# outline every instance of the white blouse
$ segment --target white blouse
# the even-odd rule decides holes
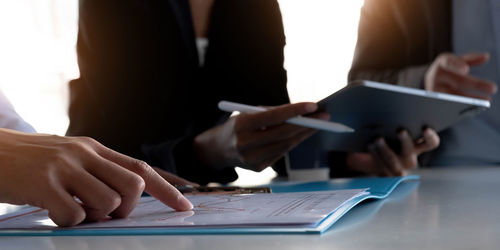
[[[196,38],[196,44],[198,52],[199,59],[199,63],[200,67],[204,66],[206,52],[209,44],[209,42],[208,38]]]
[[[34,128],[29,124],[21,118],[12,105],[0,90],[0,128],[5,128],[19,131],[23,132],[34,133],[36,132]]]

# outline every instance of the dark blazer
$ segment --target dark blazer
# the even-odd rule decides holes
[[[366,0],[362,10],[358,33],[358,40],[351,70],[349,76],[349,81],[363,79],[421,88],[425,73],[430,65],[440,53],[452,51],[451,34],[452,29],[451,0]]]
[[[352,66],[349,75],[349,81],[360,80],[370,80],[417,88],[423,88],[425,73],[431,64],[440,53],[451,51],[453,47],[452,42],[452,0],[366,0],[362,10],[358,33],[358,40]],[[421,165],[427,165],[432,159],[434,152],[421,155],[420,160]],[[447,137],[446,131],[440,134],[443,139]]]
[[[191,15],[188,0],[80,0],[79,32],[77,49],[81,77],[70,83],[70,125],[66,134],[90,136],[107,146],[199,183],[233,181],[237,177],[232,166],[215,166],[223,169],[217,171],[198,162],[192,149],[192,140],[198,134],[226,120],[229,116],[217,109],[217,102],[222,99],[257,105],[277,105],[289,102],[286,86],[286,73],[283,67],[285,38],[279,6],[275,0],[217,0],[213,9],[209,39],[210,43],[206,55],[204,68],[199,66]]]

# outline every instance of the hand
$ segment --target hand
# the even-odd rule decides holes
[[[496,93],[497,87],[495,83],[474,77],[469,75],[470,67],[482,64],[489,60],[489,54],[467,54],[462,56],[458,56],[448,53],[443,53],[437,57],[427,72],[425,78],[425,90],[440,92],[488,100],[490,100],[492,95]]]
[[[57,136],[24,134],[0,128],[0,201],[19,205],[26,204],[48,209],[50,218],[59,226],[72,226],[80,223],[84,220],[95,221],[115,217],[127,217],[134,208],[144,190],[167,205],[177,210],[182,211],[192,209],[192,204],[178,191],[161,177],[149,166],[145,163],[118,153],[103,146],[93,139],[81,137],[63,137]]]
[[[257,171],[261,171],[275,162],[285,154],[301,142],[313,134],[316,130],[288,124],[284,122],[290,118],[315,112],[318,109],[316,103],[299,103],[297,104],[290,104],[276,107],[264,112],[249,114],[242,114],[233,117],[223,124],[213,128],[197,136],[194,140],[194,147],[199,159],[206,164],[213,166],[238,166]],[[315,118],[324,119],[330,119],[326,113],[316,114]]]
[[[418,156],[422,153],[433,150],[439,146],[439,137],[434,130],[428,128],[423,131],[423,138],[414,141],[406,130],[397,134],[401,144],[401,153],[399,156],[388,146],[383,138],[378,139],[368,147],[370,153],[350,153],[347,158],[347,165],[349,169],[369,175],[386,176],[402,176],[406,174],[406,171],[414,168],[418,166]]]

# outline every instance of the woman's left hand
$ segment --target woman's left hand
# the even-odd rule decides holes
[[[401,144],[401,153],[397,154],[389,147],[384,139],[380,138],[368,146],[369,153],[349,153],[346,161],[348,169],[369,175],[384,176],[404,176],[408,170],[416,168],[418,165],[418,156],[423,153],[436,149],[439,145],[440,141],[439,137],[433,129],[428,128],[423,131],[423,137],[414,141],[405,129],[397,134]]]

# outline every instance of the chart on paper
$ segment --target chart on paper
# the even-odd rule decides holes
[[[210,195],[188,196],[194,206],[193,211],[175,212],[154,198],[150,197],[142,197],[137,206],[128,218],[111,220],[93,223],[88,223],[73,227],[77,229],[110,228],[130,228],[163,227],[249,226],[282,225],[314,225],[320,222],[344,203],[366,193],[366,189],[357,189],[353,190],[347,190],[312,192],[294,193],[250,194],[220,195]],[[31,207],[18,212],[0,217],[0,229],[54,229],[55,225],[49,220],[47,211]]]

